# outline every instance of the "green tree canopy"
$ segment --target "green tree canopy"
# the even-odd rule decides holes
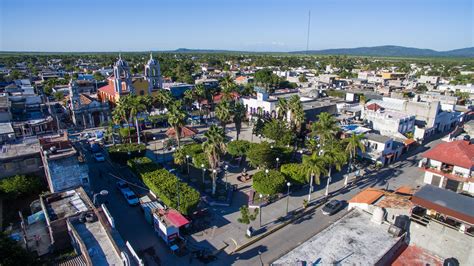
[[[273,195],[283,191],[286,185],[286,181],[283,174],[275,170],[268,170],[268,174],[264,171],[257,172],[253,177],[253,188],[259,193],[265,195]]]
[[[232,141],[227,144],[227,151],[230,155],[235,156],[242,156],[246,155],[246,154],[250,148],[251,144],[249,141],[243,140],[234,140],[236,141]]]

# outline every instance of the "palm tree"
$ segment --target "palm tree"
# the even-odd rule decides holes
[[[182,168],[186,161],[186,156],[185,149],[183,148],[178,148],[173,154],[174,163],[177,165],[181,166],[181,168]],[[184,169],[180,169],[182,170]]]
[[[225,137],[224,130],[214,125],[212,125],[209,129],[204,135],[207,139],[202,145],[205,154],[207,155],[211,169],[215,170],[217,167],[221,157],[226,151],[226,146],[224,142]],[[212,194],[215,195],[216,185],[216,174],[213,174],[212,177],[213,181]]]
[[[365,136],[362,134],[352,134],[351,137],[344,139],[344,142],[346,145],[345,151],[349,153],[349,161],[350,165],[349,166],[348,171],[352,171],[352,167],[353,161],[354,160],[356,156],[359,149],[362,153],[365,152],[365,147],[362,141],[363,140]]]
[[[291,96],[288,102],[288,109],[290,112],[290,123],[291,127],[295,130],[300,129],[301,124],[304,122],[304,112],[302,104],[298,95],[295,95]]]
[[[331,138],[336,135],[336,134],[339,130],[336,119],[333,116],[326,112],[324,112],[318,115],[318,121],[312,125],[312,134],[318,136],[322,145],[325,145],[327,141]]]
[[[347,161],[347,156],[346,152],[342,149],[339,143],[332,143],[332,145],[330,145],[324,146],[324,150],[322,150],[323,156],[328,168],[328,179],[326,189],[326,195],[327,197],[330,181],[331,183],[332,175],[331,177],[332,168],[334,168],[338,171],[340,171]]]
[[[185,106],[188,110],[192,108],[191,107],[194,101],[195,97],[195,92],[192,90],[186,90],[184,93],[184,98],[183,96]]]
[[[236,135],[236,140],[239,140],[239,137],[242,126],[242,121],[245,119],[246,115],[246,111],[245,107],[242,102],[237,102],[234,106],[233,111],[232,109],[233,117],[233,121],[235,125]]]
[[[320,176],[323,175],[327,174],[327,172],[326,167],[327,163],[325,159],[326,158],[319,156],[316,152],[309,156],[303,156],[303,164],[306,174],[308,174],[309,178],[309,184],[310,182],[308,197],[308,201],[309,203],[311,199],[311,195],[313,188],[313,181],[314,179],[317,184],[320,184]]]
[[[233,100],[232,99],[232,93],[235,91],[236,87],[236,86],[231,76],[230,75],[226,75],[221,81],[220,84],[222,88],[223,95],[223,99],[227,101]]]
[[[158,90],[158,92],[154,97],[154,101],[157,106],[162,109],[165,108],[169,108],[169,107],[173,101],[173,98],[171,94],[168,90],[166,90],[160,89],[162,90]]]
[[[207,100],[209,106],[211,106],[212,102],[212,93],[202,84],[197,84],[195,87],[195,94],[197,98],[198,102],[199,101]],[[203,110],[203,106],[202,104],[198,105],[200,106],[201,113],[202,115]]]
[[[174,104],[170,106],[170,109],[168,115],[168,123],[174,128],[176,140],[179,148],[180,146],[181,129],[185,124],[186,114],[185,112],[181,110],[181,102],[179,101]]]
[[[230,122],[231,118],[231,108],[230,103],[226,101],[222,101],[216,108],[215,113],[216,113],[216,117],[220,120],[224,133],[225,131],[226,125]]]
[[[287,119],[288,107],[288,102],[286,98],[280,97],[279,99],[278,97],[277,110],[277,114],[279,119],[281,119],[285,118],[285,120]]]
[[[142,143],[141,142],[140,137],[139,126],[137,117],[139,113],[145,111],[147,107],[143,104],[142,99],[140,96],[127,96],[132,98],[129,98],[129,105],[130,121],[135,121],[136,129],[138,144]]]

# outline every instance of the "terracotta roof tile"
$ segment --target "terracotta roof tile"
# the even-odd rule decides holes
[[[98,89],[101,92],[105,93],[109,95],[115,95],[116,93],[114,88],[112,84],[108,84],[108,85],[102,87]]]
[[[369,188],[359,193],[347,202],[352,203],[362,203],[371,204],[378,200],[378,199],[384,195],[384,192],[380,190],[376,189]]]
[[[436,146],[423,154],[423,157],[431,159],[445,163],[470,169],[474,166],[474,144],[470,144],[469,141],[460,140],[449,142],[440,143]]]

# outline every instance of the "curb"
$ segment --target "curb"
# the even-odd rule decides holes
[[[315,211],[318,208],[325,204],[327,200],[323,200],[323,201],[319,203],[296,215],[287,221],[286,221],[281,224],[274,227],[268,231],[259,236],[257,236],[249,241],[239,246],[230,253],[233,254],[257,242],[277,231],[281,229],[289,224],[305,215]]]

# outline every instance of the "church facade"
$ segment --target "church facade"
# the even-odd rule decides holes
[[[163,83],[161,75],[161,71],[159,62],[153,58],[152,54],[150,54],[150,58],[145,66],[144,75],[139,77],[132,77],[128,63],[119,56],[118,60],[114,65],[113,76],[109,77],[107,85],[99,88],[98,93],[99,100],[103,102],[108,102],[113,106],[119,101],[120,97],[132,94],[133,95],[154,95],[158,90],[163,88]]]
[[[90,95],[85,93],[81,93],[78,85],[76,81],[71,81],[69,88],[69,95],[68,110],[72,121],[75,126],[82,128],[88,128],[101,126],[110,121],[110,111],[108,102],[102,102],[98,99]]]

